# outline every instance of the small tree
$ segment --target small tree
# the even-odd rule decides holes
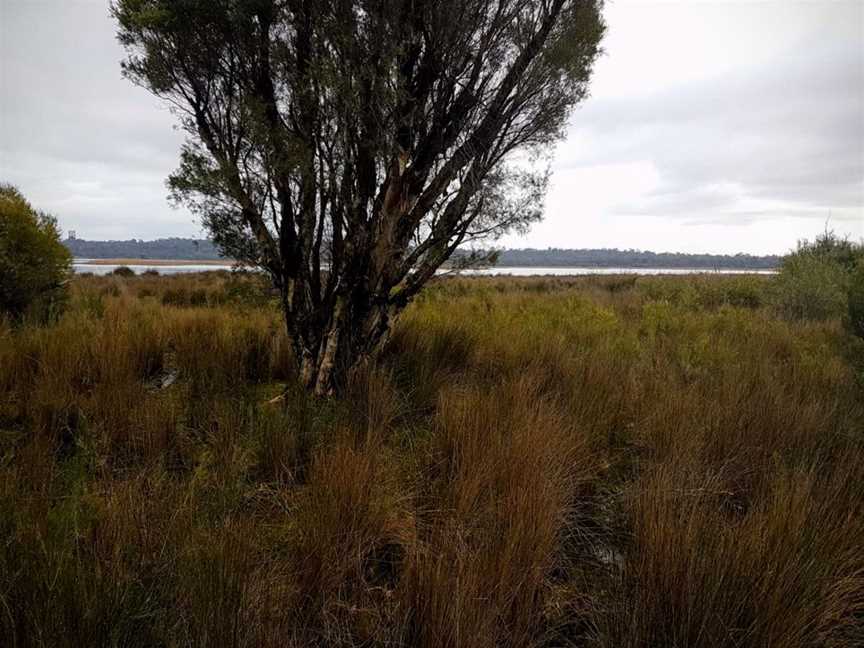
[[[169,182],[174,197],[195,208],[225,255],[265,269],[279,291],[302,382],[319,395],[331,394],[347,373],[380,347],[395,317],[458,248],[523,227],[539,218],[549,170],[543,158],[563,132],[570,111],[585,95],[604,27],[598,0],[118,0],[111,5],[128,58],[123,64],[126,76],[172,104],[189,136],[178,169]]]
[[[806,240],[799,242],[797,250],[784,257],[775,285],[775,304],[782,314],[789,318],[822,320],[833,318],[844,319],[856,335],[864,336],[864,245],[837,236],[831,231],[826,231],[812,242]]]
[[[833,318],[842,318],[847,309],[848,299],[846,290],[847,276],[842,266],[834,260],[818,256],[811,251],[799,251],[785,258],[774,287],[775,304],[782,315],[790,319],[799,319],[822,320]]]
[[[17,189],[8,185],[0,185],[0,310],[16,320],[27,314],[42,319],[57,311],[65,295],[64,287],[71,271],[71,254],[61,242],[56,220],[49,215],[34,210]]]
[[[851,272],[850,277],[850,284],[848,300],[849,320],[850,326],[854,334],[863,339],[864,339],[864,246],[859,246],[860,253],[855,266]]]

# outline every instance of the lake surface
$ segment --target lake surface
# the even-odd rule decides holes
[[[469,276],[571,276],[628,274],[647,275],[727,274],[776,274],[774,270],[686,268],[631,268],[559,267],[493,267],[490,268],[460,271],[462,275]],[[165,275],[223,270],[228,270],[231,266],[226,266],[207,264],[182,264],[174,265],[148,264],[144,260],[142,263],[124,264],[138,274],[149,270],[153,270]],[[121,265],[105,265],[88,263],[88,259],[74,259],[73,268],[76,273],[90,273],[96,275],[108,275]],[[447,273],[445,269],[438,273]]]
[[[640,275],[659,275],[718,274],[775,274],[776,270],[738,269],[721,269],[699,268],[692,269],[682,268],[627,268],[623,267],[613,268],[579,267],[494,267],[485,269],[462,271],[466,275],[496,276],[564,276],[605,275],[633,274]]]
[[[152,270],[165,275],[223,270],[231,270],[231,265],[197,264],[176,264],[148,263],[145,259],[139,263],[113,264],[90,263],[90,259],[73,259],[73,269],[75,273],[88,273],[96,275],[107,275],[120,267],[128,267],[137,274],[141,274],[147,271]]]

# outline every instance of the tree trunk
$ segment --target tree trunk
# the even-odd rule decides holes
[[[309,329],[303,339],[319,340],[314,350],[299,344],[295,341],[295,353],[299,359],[298,368],[300,381],[306,390],[321,398],[333,397],[347,385],[352,375],[367,365],[388,338],[393,311],[385,306],[376,306],[366,294],[356,295],[338,298],[324,331]],[[289,324],[289,336],[293,330]],[[306,321],[315,321],[313,317]]]
[[[343,336],[345,301],[340,296],[337,300],[331,319],[332,324],[322,341],[318,367],[313,390],[315,395],[319,397],[328,397],[333,395],[336,389],[335,381],[337,370],[337,364],[339,360],[340,340]],[[350,362],[351,358],[345,358]],[[344,350],[341,355],[345,355]]]

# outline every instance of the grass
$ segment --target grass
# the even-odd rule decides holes
[[[436,283],[404,314],[380,360],[337,401],[317,403],[293,388],[281,405],[268,402],[293,380],[290,351],[276,306],[256,279],[215,272],[196,276],[77,277],[67,314],[50,328],[0,326],[0,646],[417,646],[778,647],[860,645],[864,638],[864,347],[837,322],[799,323],[779,320],[767,305],[771,277],[642,277],[447,280]]]

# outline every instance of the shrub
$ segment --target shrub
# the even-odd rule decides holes
[[[67,281],[71,270],[71,254],[61,243],[56,218],[35,210],[16,188],[8,185],[0,185],[0,310],[18,319],[27,314],[42,320],[58,312],[65,302]]]
[[[207,291],[203,289],[198,288],[191,291],[189,295],[189,302],[191,306],[206,306],[208,301],[207,296]]]
[[[187,306],[189,302],[189,291],[184,287],[179,287],[177,288],[170,288],[165,290],[162,295],[162,305]]]
[[[864,338],[864,254],[858,260],[856,266],[851,274],[849,288],[848,303],[849,321],[852,332],[859,337]]]
[[[844,316],[848,306],[847,284],[848,277],[842,266],[833,259],[821,257],[809,250],[800,250],[785,259],[775,285],[775,305],[782,315],[790,319],[799,319],[822,320]]]
[[[841,239],[832,231],[826,231],[815,239],[813,243],[805,241],[799,245],[799,250],[807,251],[822,259],[828,259],[837,263],[847,272],[853,272],[859,260],[864,258],[864,247],[859,243],[855,243],[845,238]]]
[[[110,273],[115,276],[126,277],[134,277],[135,273],[132,269],[126,266],[119,266]]]
[[[864,337],[864,260],[864,244],[837,237],[833,232],[827,231],[812,242],[802,241],[795,252],[784,259],[776,286],[775,302],[782,314],[793,319],[827,319],[836,317],[844,319],[856,335]]]

